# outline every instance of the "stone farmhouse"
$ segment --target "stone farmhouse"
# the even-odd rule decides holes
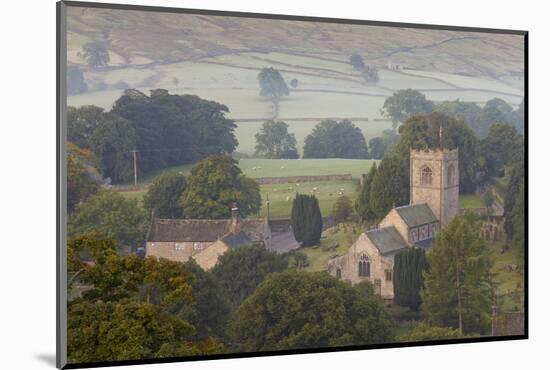
[[[219,257],[230,249],[235,249],[247,245],[257,244],[280,253],[299,248],[299,243],[295,240],[292,230],[284,220],[275,220],[270,222],[266,219],[250,218],[241,219],[238,214],[238,208],[233,206],[231,219],[212,220],[206,219],[163,219],[153,218],[146,237],[146,256],[153,256],[179,262],[185,262],[192,258],[205,270],[209,270],[215,266]]]
[[[376,227],[361,234],[345,255],[333,257],[327,263],[328,273],[354,284],[367,280],[373,284],[375,291],[388,301],[393,300],[393,263],[395,254],[407,248],[417,247],[428,250],[433,246],[438,232],[444,226],[459,212],[459,190],[458,150],[410,150],[410,204],[397,207],[394,206]]]

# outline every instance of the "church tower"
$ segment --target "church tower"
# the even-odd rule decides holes
[[[451,150],[441,149],[434,150],[411,150],[410,155],[410,198],[412,204],[419,203],[427,203],[440,223],[441,228],[445,226],[452,218],[458,214],[459,208],[459,182],[458,149]]]

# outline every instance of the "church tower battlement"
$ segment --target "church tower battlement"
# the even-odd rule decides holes
[[[412,149],[410,152],[410,198],[412,204],[419,203],[427,203],[437,218],[440,222],[440,228],[444,227],[452,218],[458,214],[459,208],[459,182],[458,149],[449,150],[445,149],[427,150],[416,150]]]

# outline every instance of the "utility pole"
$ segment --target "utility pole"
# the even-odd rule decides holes
[[[137,186],[137,155],[136,157],[137,149],[136,151],[135,149],[130,151],[133,153],[134,171],[134,186],[138,187]]]

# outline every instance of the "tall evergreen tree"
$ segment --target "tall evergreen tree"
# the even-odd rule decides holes
[[[317,198],[312,195],[297,194],[294,200],[291,215],[291,221],[294,234],[297,241],[302,243],[302,246],[310,246],[319,244],[322,231],[322,218]]]
[[[504,214],[505,218],[504,227],[506,234],[508,240],[511,241],[514,236],[514,226],[512,214],[517,200],[518,198],[518,194],[522,185],[524,182],[525,170],[523,161],[519,161],[512,167],[508,184],[504,197]]]
[[[373,220],[375,217],[371,207],[371,201],[370,203],[371,195],[372,183],[377,171],[377,167],[376,163],[374,163],[365,178],[360,190],[360,193],[355,203],[356,211],[360,218],[362,222]]]
[[[464,216],[457,216],[439,233],[435,246],[428,256],[430,270],[424,276],[425,288],[423,295],[423,307],[430,325],[458,328],[461,333],[474,333],[485,334],[489,331],[491,319],[491,307],[494,301],[494,284],[491,270],[493,263],[486,244],[480,236],[480,226],[474,215],[468,214]]]
[[[409,202],[408,173],[406,163],[398,155],[392,154],[384,157],[380,164],[372,181],[370,196],[370,207],[375,219],[380,219],[385,216],[392,206],[405,204]]]
[[[398,253],[394,259],[394,268],[393,281],[395,302],[400,305],[409,307],[414,310],[418,310],[422,302],[420,293],[424,286],[424,281],[423,274],[428,268],[428,262],[425,251],[419,248],[410,248]]]

